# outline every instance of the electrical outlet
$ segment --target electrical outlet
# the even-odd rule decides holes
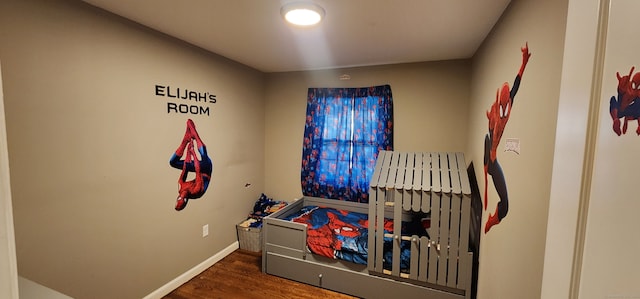
[[[208,224],[204,224],[206,225],[203,225],[202,230],[202,237],[204,237],[208,236],[209,232],[209,229]]]

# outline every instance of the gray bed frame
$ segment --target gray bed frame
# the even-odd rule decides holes
[[[378,157],[369,193],[369,204],[357,203],[311,197],[304,197],[293,202],[283,209],[263,219],[263,253],[262,266],[263,272],[320,287],[364,298],[404,298],[471,299],[471,285],[473,252],[469,251],[470,193],[469,183],[463,153],[412,153],[381,151]],[[369,214],[368,265],[362,265],[311,254],[306,245],[306,225],[283,219],[305,206],[321,206]],[[383,230],[376,230],[376,227],[383,227],[383,217],[388,218],[408,220],[415,211],[430,214],[431,226],[428,230],[430,237],[404,236],[400,234],[400,226],[396,224],[394,233],[385,235]],[[393,237],[393,264],[390,271],[382,268],[382,237]],[[399,262],[400,244],[403,240],[411,242],[410,273],[401,272]]]

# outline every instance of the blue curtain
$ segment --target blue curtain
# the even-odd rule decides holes
[[[303,195],[357,202],[368,202],[368,192],[370,180],[380,150],[393,150],[393,110],[391,89],[389,85],[361,88],[309,88],[307,99],[307,110],[304,134],[301,178]]]

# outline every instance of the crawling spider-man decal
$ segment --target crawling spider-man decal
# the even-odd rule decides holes
[[[488,183],[487,176],[491,175],[496,190],[500,199],[493,214],[489,214],[485,227],[485,234],[495,225],[499,223],[507,215],[508,209],[508,194],[504,175],[501,167],[497,159],[497,149],[510,115],[515,96],[519,88],[520,82],[525,68],[531,55],[528,48],[528,44],[521,48],[522,54],[522,64],[511,89],[506,81],[497,92],[496,96],[496,100],[486,114],[489,121],[489,132],[485,137],[484,162],[485,192],[484,190],[484,209],[487,209],[488,202],[487,191]]]
[[[213,164],[207,153],[206,147],[200,138],[196,130],[195,125],[190,118],[187,122],[186,132],[180,145],[170,159],[169,163],[172,167],[182,170],[181,174],[178,180],[179,188],[179,194],[176,201],[175,209],[179,211],[185,208],[189,199],[196,199],[201,197],[206,191],[210,182],[213,169]],[[191,180],[187,180],[188,175],[192,172],[195,174],[195,178]],[[196,145],[200,158],[198,158],[194,149]]]
[[[640,136],[640,103],[637,102],[640,97],[640,73],[636,73],[632,76],[635,67],[632,67],[628,75],[620,76],[619,72],[616,72],[616,76],[618,80],[618,85],[617,89],[618,97],[612,96],[610,102],[610,112],[613,122],[613,131],[619,136],[626,133],[628,125],[628,121],[633,120],[638,120],[638,127],[635,132]],[[625,118],[621,129],[621,118]]]

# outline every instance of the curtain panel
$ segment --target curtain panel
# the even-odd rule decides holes
[[[357,202],[368,202],[369,185],[379,150],[393,150],[393,103],[390,85],[379,86],[358,88],[309,88],[307,98],[307,107],[303,145],[301,179],[303,195]]]

